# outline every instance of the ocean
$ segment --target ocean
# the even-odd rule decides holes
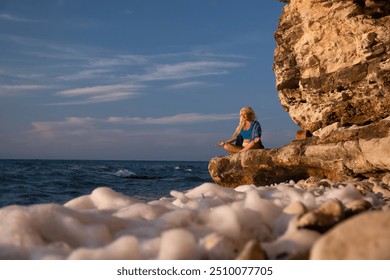
[[[28,205],[46,203],[54,203],[63,204],[70,200],[80,196],[89,194],[97,187],[105,186],[128,196],[149,201],[169,196],[171,190],[183,191],[191,189],[203,183],[212,181],[208,171],[208,162],[190,161],[125,161],[103,160],[0,160],[0,207],[16,204],[21,205]]]

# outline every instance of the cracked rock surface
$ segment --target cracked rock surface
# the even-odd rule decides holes
[[[295,122],[304,129],[312,132],[337,122],[344,126],[355,125],[362,125],[380,120],[389,116],[390,104],[390,2],[386,0],[335,0],[331,1],[313,0],[291,0],[285,7],[279,21],[278,30],[274,33],[277,46],[274,52],[274,69],[278,94],[281,104]]]

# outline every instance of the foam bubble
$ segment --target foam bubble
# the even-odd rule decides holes
[[[161,239],[161,245],[158,257],[158,259],[164,260],[173,259],[196,259],[200,256],[197,247],[197,242],[193,234],[187,230],[183,229],[172,229],[163,232]]]

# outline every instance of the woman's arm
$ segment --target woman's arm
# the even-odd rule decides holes
[[[251,136],[251,140],[253,141],[257,139],[258,137],[260,140],[262,133],[262,131],[260,123],[257,121],[256,120],[253,124]]]
[[[218,146],[223,146],[227,143],[231,143],[235,141],[236,141],[237,137],[232,137],[232,138],[226,141],[222,141],[217,143]]]

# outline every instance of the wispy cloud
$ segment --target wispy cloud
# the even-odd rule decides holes
[[[98,67],[102,68],[103,67],[113,67],[117,66],[136,65],[145,64],[149,62],[149,60],[148,56],[140,55],[118,55],[118,56],[103,58],[91,58],[88,63],[87,67],[92,67],[90,68]]]
[[[103,119],[87,117],[69,117],[59,121],[49,121],[31,122],[32,130],[29,134],[37,135],[44,139],[61,139],[64,137],[72,137],[87,136],[96,135],[96,137],[101,137],[102,133],[106,135],[109,130],[111,132],[111,136],[126,133],[130,130],[132,134],[144,135],[149,133],[156,134],[166,133],[166,127],[160,131],[147,129],[149,125],[159,125],[163,126],[194,123],[226,121],[237,118],[237,114],[211,114],[189,113],[162,117],[148,117],[144,118],[140,117],[111,117]],[[124,125],[130,126],[134,125],[138,126],[143,124],[143,129],[138,129],[134,130],[130,129],[123,129]],[[181,135],[177,129],[177,127],[174,127],[174,133]]]
[[[178,114],[170,116],[158,117],[110,117],[103,119],[87,117],[68,117],[61,121],[51,121],[33,122],[32,125],[35,132],[51,137],[55,135],[55,131],[74,129],[79,129],[104,126],[108,125],[112,127],[116,125],[173,125],[194,123],[228,121],[227,120],[237,119],[237,113],[225,114],[212,114],[190,113],[185,113],[183,114]]]
[[[90,53],[96,50],[92,47],[80,45],[66,45],[55,42],[48,40],[26,36],[22,36],[0,33],[0,40],[6,43],[11,44],[14,52],[18,54],[18,56],[29,56],[34,59],[38,58],[38,59],[42,58],[51,59],[57,64],[59,60],[65,60],[69,63],[76,60],[80,68],[80,60],[87,61],[90,57]],[[40,60],[37,60],[38,65]]]
[[[30,23],[37,22],[41,22],[43,21],[37,20],[35,20],[26,18],[13,15],[5,13],[0,13],[0,20],[6,21],[17,22],[23,22]]]
[[[87,67],[90,68],[109,69],[113,71],[120,69],[122,72],[122,67],[137,66],[136,72],[140,72],[144,71],[144,73],[128,74],[126,78],[136,81],[148,82],[149,81],[174,80],[214,75],[221,75],[228,74],[231,69],[241,67],[245,65],[245,63],[220,60],[216,60],[217,55],[215,54],[212,59],[203,60],[199,60],[201,54],[197,53],[167,53],[169,54],[149,55],[120,55],[110,58],[94,58],[89,60]],[[173,63],[161,63],[161,60],[169,61],[176,60],[186,60]],[[196,60],[189,60],[193,57],[196,57]],[[211,56],[209,53],[206,57]],[[228,56],[226,57],[233,58]]]
[[[211,52],[207,51],[202,51],[197,50],[193,51],[193,53],[195,56],[204,57],[223,58],[227,58],[240,59],[248,59],[249,57],[247,56],[235,54],[227,54]]]
[[[176,159],[178,150],[180,155],[185,154],[189,151],[188,148],[204,150],[212,148],[217,140],[223,137],[217,133],[208,131],[194,131],[183,127],[179,128],[175,126],[159,128],[147,126],[143,126],[136,129],[130,129],[127,127],[112,125],[105,125],[101,123],[102,120],[87,118],[67,118],[62,121],[52,122],[37,122],[33,123],[33,129],[22,134],[24,136],[17,138],[20,142],[19,146],[23,147],[28,146],[45,151],[39,153],[40,158],[44,155],[51,157],[50,154],[55,154],[66,146],[72,157],[93,158],[100,158],[105,155],[111,158],[122,159],[165,159],[169,158]],[[196,155],[202,157],[203,151]]]
[[[179,80],[197,78],[207,76],[228,74],[233,68],[242,67],[244,64],[240,62],[236,62],[216,60],[189,61],[173,63],[160,63],[156,64],[152,56],[122,55],[111,58],[91,59],[86,66],[87,68],[77,73],[58,77],[58,79],[66,81],[72,81],[76,80],[83,81],[90,79],[90,83],[97,81],[99,77],[116,81],[123,80],[130,81],[130,84],[96,85],[88,87],[79,88],[60,91],[56,95],[61,97],[76,98],[91,95],[85,99],[81,100],[55,103],[55,105],[76,105],[116,101],[133,97],[139,94],[139,88],[149,86],[148,83],[158,81]],[[172,86],[170,89],[180,89],[198,86],[204,86],[207,84],[202,81],[186,81]],[[138,72],[145,71],[141,74],[133,74],[123,75],[128,71],[134,71]],[[124,65],[128,69],[123,69]]]
[[[91,79],[99,77],[102,75],[112,72],[111,71],[110,69],[88,69],[86,70],[81,70],[80,72],[64,75],[56,77],[60,80],[69,81]]]
[[[116,84],[114,85],[108,85],[89,87],[78,88],[74,89],[61,91],[57,93],[57,95],[73,97],[72,96],[88,95],[105,94],[113,91],[124,90],[133,90],[137,88],[135,85],[129,84]]]
[[[221,75],[229,73],[228,69],[240,67],[244,65],[243,63],[232,62],[218,61],[192,61],[188,62],[182,62],[174,64],[162,64],[156,65],[153,69],[148,72],[144,74],[138,75],[129,75],[128,78],[142,81],[172,80],[189,78],[205,76],[216,75]]]
[[[51,87],[47,85],[31,84],[23,84],[21,85],[0,85],[0,96],[3,95],[3,96],[6,95],[23,94],[34,91],[37,91],[50,88]]]
[[[49,121],[35,122],[31,123],[33,129],[33,133],[36,133],[44,138],[52,138],[57,137],[65,133],[70,134],[74,134],[81,129],[81,131],[91,127],[95,121],[95,119],[87,117],[83,118],[75,117],[69,117],[62,121]]]
[[[127,9],[121,13],[124,13],[122,14],[128,15],[132,15],[133,13],[133,11],[129,9]]]
[[[47,104],[45,105],[75,105],[90,104],[116,101],[130,98],[134,97],[138,95],[138,89],[143,86],[131,84],[116,84],[112,85],[107,85],[88,87],[84,87],[60,91],[55,95],[70,98],[76,98],[77,100]]]
[[[157,118],[153,118],[149,117],[150,118],[128,117],[111,117],[107,119],[107,123],[117,124],[140,125],[164,125],[183,124],[205,122],[224,121],[238,118],[237,117],[237,114],[210,114],[188,113],[178,114],[176,115]]]
[[[110,102],[117,101],[130,98],[135,96],[139,94],[135,92],[109,92],[111,93],[106,93],[92,96],[85,101],[88,103],[95,103]]]
[[[35,60],[36,64],[32,68],[27,67],[19,68],[12,66],[12,73],[18,73],[31,78],[24,80],[13,75],[14,82],[37,84],[43,79],[52,81],[54,87],[62,90],[54,92],[54,96],[62,100],[44,105],[78,105],[118,101],[133,98],[140,95],[140,88],[154,88],[157,82],[171,81],[177,83],[169,87],[165,84],[161,88],[170,90],[218,85],[208,80],[207,82],[202,79],[207,77],[230,74],[233,70],[246,65],[245,58],[232,54],[220,54],[195,51],[170,53],[150,54],[146,55],[126,53],[118,54],[109,50],[102,50],[93,46],[75,45],[67,45],[35,38],[5,34],[0,34],[0,40],[16,47],[14,52],[24,59]],[[78,88],[68,88],[77,83]],[[111,85],[102,85],[103,81]],[[144,90],[142,94],[148,94]],[[38,72],[40,77],[35,76]],[[40,68],[40,72],[35,71]],[[190,81],[194,79],[198,81]]]
[[[220,84],[214,83],[208,83],[200,81],[190,81],[188,82],[177,83],[169,86],[168,85],[167,89],[174,90],[178,90],[190,88],[209,87],[213,87],[220,86]]]
[[[52,103],[43,104],[43,105],[50,106],[58,106],[79,105],[84,105],[100,103],[112,102],[127,99],[134,97],[138,95],[138,93],[126,92],[112,92],[114,93],[110,93],[93,96],[87,98],[82,100],[69,101]]]
[[[31,84],[27,85],[0,85],[0,90],[9,90],[13,91],[14,90],[18,91],[23,90],[36,90],[44,88],[46,88],[49,86],[41,85],[36,85]]]

